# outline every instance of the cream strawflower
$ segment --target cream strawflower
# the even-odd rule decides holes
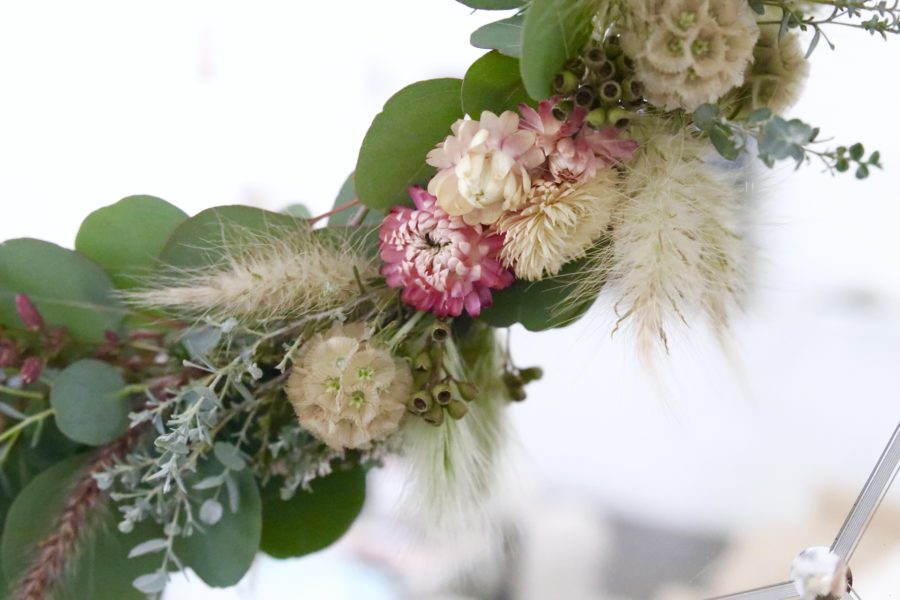
[[[316,336],[305,344],[303,353],[295,362],[293,371],[286,386],[287,395],[295,410],[301,425],[335,450],[366,448],[374,441],[383,439],[396,431],[405,412],[412,385],[412,377],[408,366],[371,341],[364,325],[355,323],[347,325],[336,324],[327,332]]]
[[[437,198],[438,206],[451,216],[461,216],[469,224],[492,224],[506,211],[519,209],[524,203],[531,184],[530,171],[543,163],[545,154],[535,145],[536,135],[532,132],[519,129],[519,116],[510,110],[498,115],[484,110],[480,120],[462,119],[452,125],[452,134],[428,154],[427,163],[440,169],[428,186],[428,192]]]
[[[777,114],[781,114],[788,109],[798,100],[809,72],[809,65],[806,59],[797,34],[793,32],[787,32],[780,40],[778,35],[779,27],[775,25],[761,25],[761,34],[753,53],[754,61],[747,69],[744,84],[733,92],[736,104],[735,106],[742,117],[757,109],[767,107]]]
[[[682,109],[693,111],[701,104],[716,101],[732,88],[741,84],[747,67],[753,57],[753,49],[759,34],[752,10],[746,2],[733,0],[627,0],[628,14],[621,37],[623,49],[636,63],[636,74],[645,87],[645,97],[651,103],[669,110]]]
[[[595,241],[605,233],[610,222],[612,211],[620,195],[617,189],[618,173],[613,169],[602,169],[596,176],[581,183],[540,181],[532,188],[527,206],[519,212],[504,215],[496,225],[497,230],[505,235],[505,244],[500,254],[506,265],[512,268],[518,278],[535,281],[558,273],[566,262],[582,257]]]

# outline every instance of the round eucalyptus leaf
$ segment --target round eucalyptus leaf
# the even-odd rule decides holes
[[[284,208],[281,212],[294,217],[304,219],[308,219],[312,217],[312,213],[306,205],[299,203],[294,203]]]
[[[126,197],[114,204],[96,210],[87,217],[80,227],[75,244],[77,250],[103,267],[119,288],[128,288],[139,284],[142,276],[149,274],[156,263],[156,259],[174,229],[188,218],[187,214],[164,200],[152,196],[139,195]]]
[[[524,14],[517,14],[512,17],[484,25],[472,33],[470,37],[470,42],[472,46],[485,49],[495,49],[505,55],[518,58],[521,54]]]
[[[582,259],[566,264],[557,276],[549,277],[537,282],[518,280],[510,287],[493,293],[493,305],[483,311],[479,319],[495,327],[508,327],[517,323],[521,324],[530,331],[541,331],[553,328],[564,327],[573,323],[583,316],[594,302],[596,297],[582,298],[574,303],[571,297],[572,289],[577,277],[586,276],[582,272],[585,261]]]
[[[223,507],[224,500],[220,497],[218,510],[208,503],[202,517],[219,517],[213,525],[202,524],[203,530],[194,531],[191,536],[176,539],[175,552],[207,585],[214,587],[225,587],[235,585],[249,569],[259,548],[262,523],[262,512],[260,494],[255,478],[249,469],[238,472],[232,472],[227,475],[235,482],[237,501],[235,511],[231,506]],[[189,488],[195,483],[221,472],[222,468],[215,460],[207,460],[199,467],[195,478],[185,482]]]
[[[536,100],[540,100],[550,96],[552,82],[567,60],[575,57],[589,39],[593,26],[592,18],[598,11],[601,0],[532,0],[525,17],[522,35],[521,66],[522,78],[530,96]]]
[[[118,331],[124,317],[129,312],[114,294],[112,281],[102,268],[81,254],[44,241],[22,238],[0,243],[0,324],[17,329],[23,327],[15,307],[15,295],[26,294],[37,308],[48,325],[66,327],[75,339],[87,343],[103,343],[106,331]]]
[[[125,432],[128,427],[128,414],[130,409],[128,398],[121,393],[125,384],[119,372],[107,363],[92,359],[85,359],[73,363],[59,373],[52,386],[50,393],[50,403],[55,411],[56,424],[63,433],[72,440],[89,445],[100,445],[110,442]]]
[[[277,485],[271,485],[265,489],[263,504],[263,528],[261,550],[276,558],[297,557],[324,549],[339,539],[349,528],[361,511],[365,498],[365,472],[361,467],[346,471],[338,471],[313,481],[311,492],[300,490],[289,500],[281,500]]]
[[[531,103],[531,99],[525,89],[519,71],[519,63],[517,59],[505,56],[496,51],[492,51],[483,56],[470,66],[464,78],[462,89],[462,100],[464,111],[475,119],[479,119],[482,111],[487,110],[499,115],[506,110],[516,111],[520,103]]]
[[[361,202],[367,207],[387,212],[393,205],[410,203],[406,189],[409,185],[424,185],[436,170],[425,162],[427,153],[450,133],[450,126],[463,115],[460,102],[461,80],[447,78],[422,81],[403,88],[387,101],[381,113],[376,116],[366,134],[361,147],[355,173],[356,191]]]
[[[273,236],[283,236],[306,232],[308,228],[306,221],[287,215],[245,206],[222,206],[205,210],[184,222],[176,228],[168,239],[159,257],[161,263],[175,268],[194,268],[205,267],[219,263],[225,255],[227,248],[264,239]]]
[[[63,576],[53,582],[53,589],[47,599],[78,598],[114,598],[118,600],[145,600],[145,596],[131,586],[138,576],[158,568],[160,559],[158,555],[150,554],[128,559],[129,550],[148,539],[159,536],[156,528],[148,524],[138,524],[133,532],[126,535],[118,531],[116,525],[117,511],[103,504],[109,501],[103,495],[93,510],[89,520],[80,524],[78,548],[65,555],[72,561],[63,571]],[[86,470],[92,454],[81,454],[67,459],[46,470],[31,481],[17,497],[10,509],[0,546],[3,570],[8,583],[15,586],[34,564],[39,543],[60,529],[60,515],[78,479],[91,476]]]

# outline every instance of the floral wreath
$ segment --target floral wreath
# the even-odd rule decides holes
[[[452,525],[471,518],[493,489],[508,403],[522,400],[541,369],[516,365],[495,330],[517,324],[538,332],[579,320],[603,291],[615,315],[615,329],[629,330],[645,359],[666,351],[671,330],[699,318],[721,335],[744,290],[748,244],[742,236],[740,213],[753,154],[769,167],[780,161],[820,162],[827,171],[865,178],[881,159],[858,143],[829,149],[811,124],[781,116],[798,98],[808,73],[807,59],[835,24],[885,36],[900,32],[898,6],[872,0],[819,0],[815,5],[775,0],[459,0],[474,9],[517,11],[472,33],[472,45],[489,50],[460,78],[413,83],[390,98],[367,132],[356,165],[330,212],[314,218],[300,205],[279,214],[237,205],[209,209],[191,217],[158,197],[132,196],[94,212],[82,223],[73,251],[31,238],[0,244],[0,472],[2,476],[2,578],[11,599],[38,600],[66,591],[71,597],[128,599],[161,594],[173,572],[189,567],[209,586],[235,585],[260,551],[279,558],[303,555],[328,546],[344,533],[362,509],[366,472],[394,454],[404,458],[416,509]]]

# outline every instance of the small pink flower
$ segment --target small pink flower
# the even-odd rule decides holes
[[[462,218],[450,216],[437,205],[437,199],[420,188],[409,188],[409,192],[416,206],[416,210],[406,207],[394,207],[382,224],[379,235],[381,256],[385,263],[381,271],[390,287],[403,289],[402,300],[419,310],[430,311],[440,317],[459,316],[464,310],[474,317],[493,302],[491,290],[502,289],[512,284],[514,280],[513,274],[504,268],[499,258],[504,236],[489,231],[480,225],[468,225]]]
[[[521,128],[536,133],[536,144],[544,153],[547,159],[547,167],[553,179],[558,182],[579,182],[595,176],[598,169],[608,167],[631,158],[638,145],[635,140],[621,138],[619,130],[613,126],[598,131],[585,124],[586,108],[576,107],[565,121],[558,120],[553,114],[553,106],[560,100],[554,97],[540,102],[537,110],[525,104],[520,104]]]
[[[26,294],[17,294],[15,297],[15,305],[19,318],[26,326],[29,331],[37,332],[44,328],[44,321],[39,311]]]

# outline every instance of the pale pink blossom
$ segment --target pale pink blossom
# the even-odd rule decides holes
[[[428,153],[427,162],[439,170],[428,186],[428,192],[436,197],[438,206],[449,215],[462,217],[469,224],[492,224],[506,211],[519,209],[524,203],[531,184],[530,170],[544,163],[544,154],[535,144],[536,135],[532,132],[520,129],[518,114],[507,110],[499,116],[489,111],[483,111],[480,120],[464,119],[456,121],[451,128],[452,134]]]
[[[469,225],[461,218],[449,215],[439,206],[436,198],[420,188],[410,188],[409,192],[417,209],[398,206],[384,219],[379,235],[381,256],[385,263],[381,271],[390,287],[403,289],[402,300],[419,310],[429,311],[441,317],[458,316],[464,311],[474,317],[492,303],[492,290],[505,288],[514,282],[513,274],[503,267],[499,257],[503,244],[503,236],[489,231],[481,225]]]

